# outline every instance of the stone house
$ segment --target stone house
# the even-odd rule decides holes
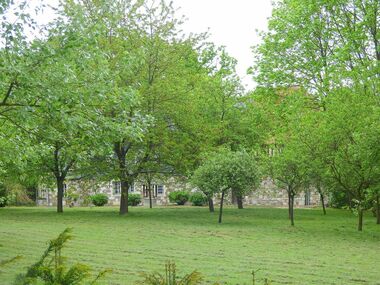
[[[75,206],[86,205],[86,201],[82,198],[97,193],[103,193],[107,195],[109,199],[109,205],[120,205],[121,187],[120,182],[116,181],[105,182],[99,183],[91,181],[71,180],[65,183],[65,197],[64,205],[70,203],[69,195],[73,193],[78,197],[74,204]],[[288,202],[287,192],[283,189],[280,189],[274,185],[273,181],[267,179],[263,180],[259,188],[244,197],[244,204],[249,205],[283,207],[288,207]],[[185,179],[177,177],[171,177],[167,180],[158,179],[151,184],[153,205],[163,206],[171,204],[168,197],[169,193],[173,191],[185,190],[190,191],[196,191]],[[295,197],[295,207],[305,207],[316,206],[320,204],[320,198],[318,192],[311,190],[305,190]],[[141,206],[149,206],[149,197],[148,188],[144,181],[138,180],[129,188],[129,193],[141,195],[142,201]],[[38,195],[37,204],[43,206],[52,206],[56,205],[56,191],[51,189],[40,189]],[[230,194],[226,201],[227,204],[234,204],[233,198]],[[219,200],[216,194],[215,203]]]

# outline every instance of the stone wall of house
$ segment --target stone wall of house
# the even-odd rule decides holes
[[[115,181],[99,183],[92,181],[67,181],[65,188],[65,192],[78,193],[79,199],[72,204],[75,206],[86,205],[86,201],[82,197],[87,197],[96,193],[105,193],[109,198],[109,205],[120,205],[120,192],[115,191]],[[286,190],[278,188],[271,179],[267,179],[261,182],[259,189],[253,191],[248,195],[244,197],[244,205],[250,205],[284,207],[288,207],[288,199]],[[172,177],[167,179],[158,179],[152,182],[152,185],[161,185],[163,188],[163,193],[152,197],[152,204],[162,206],[170,204],[168,196],[170,192],[181,190],[195,191],[186,180],[178,177]],[[312,189],[301,193],[295,197],[295,207],[301,207],[315,206],[320,204],[320,198],[317,192]],[[41,206],[55,206],[57,198],[55,190],[49,189],[43,189],[39,191],[37,204]],[[145,182],[138,180],[134,183],[134,187],[130,189],[129,193],[138,194],[142,196],[142,201],[141,205],[145,206],[149,206],[149,198],[143,190]],[[232,204],[233,200],[233,196],[229,195],[226,198],[226,204]],[[220,202],[217,194],[215,198],[215,203]],[[68,201],[64,201],[64,205],[69,204]]]
[[[251,193],[251,194],[245,197],[244,202],[251,205],[269,206],[284,207],[288,207],[288,200],[287,191],[276,186],[271,179],[266,179],[261,183],[259,188]],[[318,193],[313,189],[306,190],[308,191],[303,191],[295,197],[295,206],[305,206],[303,207],[312,206],[316,206],[320,204],[320,197]]]

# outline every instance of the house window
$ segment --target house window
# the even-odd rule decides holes
[[[161,196],[162,195],[164,194],[164,189],[163,185],[157,185],[156,190],[157,188],[157,195]]]
[[[146,185],[142,185],[143,191],[143,195],[144,197],[148,197],[149,195],[149,193],[148,189]]]
[[[40,198],[47,198],[48,194],[47,196],[47,190],[46,189],[42,189],[41,191],[40,189]]]
[[[113,192],[115,195],[119,195],[121,192],[121,185],[119,181],[114,181],[113,184]]]
[[[113,184],[113,193],[116,195],[121,194],[121,182],[117,181],[114,181]],[[133,184],[129,187],[128,192],[130,193],[134,192],[134,186]]]
[[[164,191],[163,186],[161,185],[151,185],[151,192],[152,198],[163,195]],[[145,197],[149,197],[149,191],[148,186],[144,185],[143,186],[143,196]]]

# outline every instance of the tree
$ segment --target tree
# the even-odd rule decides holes
[[[199,71],[204,74],[195,46],[199,39],[195,37],[185,37],[180,31],[181,20],[176,17],[174,8],[163,1],[156,3],[145,1],[134,2],[128,1],[107,1],[89,2],[85,1],[79,5],[73,5],[72,10],[83,10],[90,23],[100,23],[108,32],[101,34],[99,40],[102,44],[102,49],[108,56],[108,67],[114,78],[112,90],[121,97],[129,93],[135,94],[136,102],[127,106],[116,106],[110,102],[101,115],[108,129],[103,136],[105,144],[113,151],[114,155],[105,149],[103,157],[111,166],[115,176],[121,181],[121,193],[120,214],[126,214],[128,210],[128,188],[138,176],[144,172],[147,164],[158,163],[162,169],[168,166],[184,169],[191,167],[193,157],[197,157],[199,145],[192,135],[198,136],[199,125],[194,123],[192,102],[196,99],[197,82]],[[134,126],[141,129],[140,135],[136,136],[130,131]],[[185,152],[190,159],[174,161],[174,158],[183,157]]]
[[[244,151],[236,151],[222,150],[209,156],[207,160],[194,172],[192,179],[193,184],[198,187],[209,197],[215,193],[221,194],[221,197],[218,222],[221,223],[222,219],[223,207],[225,195],[229,192],[233,191],[237,194],[242,195],[251,191],[257,187],[260,180],[260,176],[255,159],[250,155]],[[212,208],[210,205],[210,212]]]
[[[326,163],[329,167],[329,175],[339,187],[349,195],[358,214],[358,229],[360,232],[363,228],[363,212],[370,207],[369,200],[373,189],[378,187],[380,181],[379,160],[380,162],[379,138],[380,134],[379,117],[380,111],[379,106],[374,102],[377,100],[370,95],[366,96],[351,89],[347,89],[330,98],[327,103],[328,109],[323,114],[321,129],[322,132],[320,141]]]
[[[213,197],[215,193],[219,190],[220,185],[218,179],[215,175],[215,173],[218,173],[218,169],[217,165],[207,161],[194,171],[191,180],[193,185],[194,185],[205,194],[208,200],[209,211],[214,213],[214,208]]]
[[[267,177],[273,179],[274,182],[282,191],[284,188],[288,196],[288,204],[289,218],[293,227],[294,225],[294,202],[295,196],[304,190],[309,184],[310,167],[308,163],[307,154],[301,142],[302,136],[299,135],[298,127],[300,120],[310,112],[309,97],[305,94],[305,90],[297,87],[290,88],[258,89],[253,93],[254,106],[256,110],[261,113],[261,120],[268,122],[263,129],[266,134],[266,140],[261,148],[261,160],[265,170]]]
[[[308,131],[313,132],[318,157],[326,170],[323,174],[325,180],[346,192],[358,207],[359,224],[357,229],[362,230],[362,218],[371,185],[376,184],[377,169],[373,163],[377,158],[378,149],[373,143],[370,151],[364,151],[369,145],[355,138],[365,133],[372,138],[372,133],[377,127],[376,116],[363,117],[364,105],[369,104],[375,107],[366,109],[370,114],[378,112],[379,104],[377,98],[379,87],[379,32],[380,6],[378,1],[335,0],[331,1],[309,1],[289,0],[277,2],[269,23],[269,31],[262,34],[264,42],[254,49],[258,63],[251,69],[260,85],[274,88],[298,85],[305,90],[312,102],[314,110],[299,121],[301,122],[311,116],[318,117],[314,125],[309,125],[303,134]],[[311,149],[301,138],[299,146],[306,147],[308,155],[312,158]],[[342,110],[346,110],[351,118],[345,117]],[[351,121],[355,116],[357,121]],[[371,125],[371,132],[367,129]]]
[[[0,6],[0,16],[2,19],[0,26],[0,121],[0,147],[1,151],[0,160],[0,175],[11,176],[8,166],[12,165],[13,170],[17,168],[23,168],[23,162],[28,153],[19,150],[19,146],[23,144],[23,139],[20,135],[20,132],[29,131],[27,126],[24,124],[26,119],[38,106],[41,97],[33,91],[38,83],[37,79],[38,75],[34,72],[36,67],[40,66],[40,63],[44,61],[44,57],[37,53],[31,48],[31,44],[27,37],[27,30],[38,30],[36,25],[28,11],[27,6],[27,1],[1,1]],[[36,10],[39,11],[40,7],[38,1],[36,1]]]
[[[269,171],[270,175],[274,180],[277,186],[281,188],[286,190],[288,197],[288,204],[289,218],[293,227],[294,225],[294,202],[295,196],[301,192],[308,183],[307,176],[308,171],[306,162],[300,159],[303,154],[298,151],[297,145],[287,143],[283,148],[280,147],[275,149],[276,154],[269,158]]]
[[[38,83],[33,92],[37,98],[41,97],[38,108],[30,114],[24,128],[26,139],[33,143],[41,164],[39,168],[41,176],[49,173],[54,175],[57,187],[57,212],[63,212],[64,181],[69,173],[75,168],[79,169],[81,165],[87,158],[89,149],[101,143],[94,138],[99,124],[99,114],[105,103],[112,100],[112,98],[105,98],[104,93],[108,90],[110,79],[107,65],[103,65],[106,61],[106,56],[99,48],[94,37],[100,31],[99,27],[89,26],[83,27],[81,17],[73,17],[67,22],[68,11],[66,10],[47,28],[48,39],[37,39],[32,42],[30,50],[34,52],[36,57],[44,55],[44,62],[35,67],[35,79]]]
[[[379,68],[377,63],[380,59],[380,54],[378,49],[380,6],[377,0],[361,1],[352,0],[316,1],[287,0],[278,2],[269,21],[269,31],[262,34],[264,42],[253,49],[258,61],[252,70],[257,81],[264,86],[303,86],[323,107],[323,100],[331,90],[344,86],[349,82],[355,82],[367,87],[367,92],[376,92],[378,86]]]

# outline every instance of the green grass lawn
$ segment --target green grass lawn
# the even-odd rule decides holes
[[[217,213],[210,214],[207,208],[186,207],[158,208],[154,209],[140,208],[132,208],[128,216],[120,217],[117,208],[106,208],[83,208],[65,209],[64,214],[56,214],[54,208],[0,208],[0,261],[22,254],[22,259],[2,269],[0,273],[0,284],[11,284],[17,273],[24,272],[26,267],[38,259],[46,247],[47,240],[54,238],[67,227],[73,227],[75,237],[64,251],[64,255],[73,261],[87,264],[98,270],[111,267],[114,271],[109,274],[105,284],[134,284],[136,280],[141,280],[141,272],[163,271],[165,262],[169,260],[176,262],[179,273],[188,273],[196,268],[212,282],[228,282],[228,284],[250,284],[250,271],[259,269],[258,278],[269,277],[275,284],[380,284],[380,226],[375,224],[375,219],[369,215],[365,217],[364,232],[356,232],[356,217],[346,210],[329,210],[327,216],[323,216],[320,209],[297,209],[295,213],[296,217],[296,224],[294,228],[289,225],[286,209],[264,208],[249,208],[242,210],[231,208],[225,209],[224,224],[217,224]]]

